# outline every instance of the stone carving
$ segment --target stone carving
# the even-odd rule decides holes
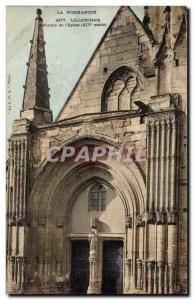
[[[145,225],[145,221],[143,220],[143,216],[142,215],[138,215],[137,217],[136,215],[136,225],[137,227],[144,226]]]
[[[91,231],[89,239],[90,243],[90,253],[94,253],[96,252],[96,248],[98,243],[97,232],[95,229],[92,229],[92,233]]]
[[[132,217],[128,216],[127,215],[125,222],[125,227],[128,228],[132,228]]]
[[[158,211],[157,209],[156,213],[156,217],[158,225],[159,224],[165,224],[167,220],[166,210],[165,212],[164,210]]]
[[[92,219],[91,220],[91,232],[89,235],[90,248],[89,257],[90,269],[89,284],[87,292],[89,294],[96,294],[100,293],[100,288],[99,283],[97,279],[98,269],[98,226],[98,219],[94,218]]]
[[[145,212],[143,218],[147,223],[155,223],[156,221],[156,215],[155,210],[151,209],[150,210]]]
[[[178,218],[178,214],[176,210],[167,210],[161,209],[163,210],[150,210],[145,212],[143,216],[144,217],[138,216],[137,217],[136,226],[142,226],[142,220],[148,223],[149,223],[156,224],[154,223],[161,224],[167,224],[165,223],[172,224],[176,224]]]
[[[167,210],[167,220],[168,224],[176,224],[177,222],[178,217],[178,213],[177,210],[171,209],[172,210]]]
[[[92,218],[91,221],[91,225],[90,223],[91,229],[91,233],[89,234],[90,250],[90,254],[93,254],[97,252],[98,241],[98,237],[97,237],[99,226],[99,222],[97,218]]]

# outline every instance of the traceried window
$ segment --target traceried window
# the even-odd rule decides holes
[[[124,110],[128,110],[132,109],[132,101],[131,101],[134,94],[138,89],[140,86],[140,82],[136,73],[126,66],[121,66],[112,73],[111,74],[106,81],[103,88],[102,97],[101,110],[102,112],[111,111]]]
[[[98,184],[98,183],[92,186],[89,191],[88,208],[89,211],[101,211],[105,210],[106,202],[106,189],[102,184]]]

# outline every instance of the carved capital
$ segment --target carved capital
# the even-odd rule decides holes
[[[138,215],[137,217],[136,215],[136,225],[137,227],[144,226],[145,225],[145,221],[143,220],[143,216],[142,215]]]
[[[178,211],[174,209],[170,209],[172,210],[168,210],[167,213],[167,220],[168,224],[175,224],[173,225],[177,224],[178,218]]]
[[[124,264],[127,266],[131,266],[131,259],[126,258],[125,260],[124,258]]]
[[[22,257],[16,257],[17,262],[23,262],[24,258]]]
[[[168,266],[170,270],[174,270],[175,268],[175,263],[168,263]]]
[[[154,261],[149,261],[148,260],[147,265],[149,271],[153,270],[154,266]]]
[[[128,228],[132,228],[132,217],[128,216],[127,215],[125,222],[125,227]]]
[[[150,210],[145,212],[144,215],[144,220],[148,223],[154,224],[156,221],[156,215],[155,210],[151,209]]]
[[[10,215],[9,223],[10,221],[10,225],[16,225],[16,214],[15,213],[11,216]]]
[[[13,264],[15,262],[15,258],[16,257],[12,256],[10,257],[9,258],[10,262]]]
[[[156,211],[156,218],[157,224],[166,224],[167,220],[167,215],[165,210],[158,210],[160,211]]]
[[[19,216],[17,216],[16,220],[18,225],[25,225],[26,222],[24,214],[20,213]]]

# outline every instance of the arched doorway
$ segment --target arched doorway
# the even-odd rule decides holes
[[[76,163],[69,161],[64,163],[58,162],[47,164],[35,184],[31,196],[29,209],[31,217],[30,249],[33,254],[32,261],[28,273],[29,278],[33,279],[35,273],[38,278],[41,291],[55,288],[55,293],[76,293],[73,289],[73,277],[78,270],[72,264],[72,256],[74,256],[73,262],[80,262],[81,256],[77,257],[76,244],[82,254],[83,269],[88,287],[80,287],[79,293],[118,293],[127,292],[136,283],[136,260],[143,252],[145,246],[143,237],[144,233],[144,227],[140,233],[135,224],[136,215],[144,213],[145,186],[142,175],[134,162],[100,161],[94,162]],[[119,267],[115,271],[110,284],[106,290],[105,278],[113,264],[115,259]],[[106,252],[112,256],[111,263],[105,259]],[[115,290],[112,283],[116,279],[117,287]],[[50,183],[48,187],[44,185],[45,179],[48,183],[48,177]],[[99,202],[93,203],[93,198]]]
[[[69,216],[69,235],[71,242],[71,265],[70,278],[72,293],[81,293],[86,290],[84,286],[88,279],[88,274],[92,268],[92,263],[95,262],[94,276],[90,275],[90,281],[94,280],[94,292],[97,293],[99,292],[117,294],[123,290],[123,252],[125,233],[125,210],[122,201],[110,183],[99,177],[90,177],[89,180],[84,182],[84,184],[78,187],[77,197],[74,200],[71,207],[68,212]],[[87,256],[88,250],[88,241],[90,241],[92,237],[92,232],[96,233],[95,244],[91,254]],[[86,292],[93,292],[93,286],[91,291],[88,283]],[[88,269],[88,261],[90,261],[91,268]],[[79,251],[74,250],[74,247],[79,247]],[[86,279],[82,282],[82,278]]]

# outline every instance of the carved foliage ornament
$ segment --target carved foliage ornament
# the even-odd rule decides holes
[[[137,227],[146,225],[145,224],[145,223],[156,224],[154,223],[161,224],[176,224],[178,220],[178,211],[175,209],[169,209],[167,210],[153,210],[147,211],[142,215],[140,215],[136,216],[136,225]]]
[[[145,223],[144,219],[142,215],[138,215],[137,217],[136,215],[136,226],[138,227],[146,225],[145,224]]]

